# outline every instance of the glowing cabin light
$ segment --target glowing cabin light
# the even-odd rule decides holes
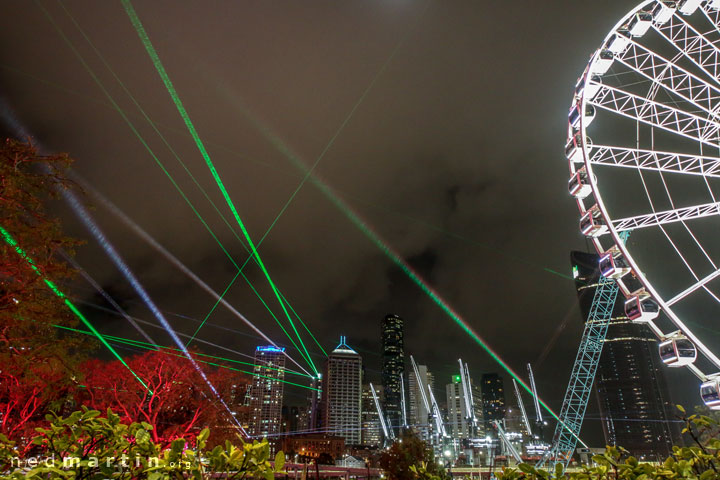
[[[568,183],[568,190],[570,195],[578,199],[585,199],[592,191],[592,189],[586,169],[583,167],[572,175]]]
[[[599,267],[602,275],[607,278],[618,279],[626,275],[631,271],[631,267],[616,247],[612,247],[614,248],[601,256],[599,262]]]
[[[649,297],[642,298],[644,297],[641,295],[634,295],[625,302],[624,310],[628,319],[634,322],[641,323],[652,321],[659,316],[660,308],[656,301]]]
[[[630,43],[629,37],[630,33],[626,27],[622,27],[618,29],[608,41],[606,44],[607,51],[608,50],[614,54],[619,55],[623,53],[626,50]]]
[[[583,214],[580,220],[580,229],[583,234],[590,237],[597,237],[607,232],[608,228],[602,215],[597,205],[594,205]]]
[[[613,52],[608,49],[604,49],[600,51],[594,65],[593,63],[592,73],[599,75],[604,75],[610,68],[615,58]]]
[[[705,405],[714,410],[720,410],[720,379],[714,378],[701,384],[700,391],[700,395]]]
[[[661,0],[656,3],[650,11],[651,16],[652,15],[654,23],[659,26],[663,25],[669,21],[677,9],[675,2],[665,0]]]
[[[581,116],[582,107],[579,103],[570,109],[568,116],[568,120],[572,128],[576,130],[580,128],[581,120],[582,117],[582,124],[585,128],[591,123],[594,118],[596,113],[595,108],[591,105],[586,105],[584,112]]]
[[[572,136],[566,145],[565,152],[566,156],[568,160],[574,163],[584,163],[583,150],[583,145],[582,136],[579,132]]]
[[[690,15],[694,13],[702,3],[702,0],[681,0],[678,4],[678,10],[681,14],[686,15]]]
[[[697,350],[694,344],[686,337],[679,332],[675,332],[670,337],[659,344],[659,354],[664,364],[670,367],[682,367],[694,363],[697,357]]]
[[[647,12],[640,12],[635,14],[628,24],[628,30],[631,36],[636,37],[640,37],[644,35],[651,27],[653,18],[651,14]]]

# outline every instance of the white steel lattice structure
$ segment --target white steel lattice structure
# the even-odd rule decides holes
[[[706,334],[720,319],[720,0],[646,0],[621,19],[605,38],[578,81],[570,108],[566,152],[570,170],[569,192],[576,198],[581,217],[580,227],[601,256],[600,266],[603,276],[616,281],[624,298],[627,320],[646,324],[659,339],[659,353],[666,366],[688,368],[702,381],[701,396],[707,405],[720,409],[720,359],[713,353],[720,345],[716,336]],[[632,232],[628,244],[621,242],[621,234]],[[693,330],[703,333],[702,341]]]

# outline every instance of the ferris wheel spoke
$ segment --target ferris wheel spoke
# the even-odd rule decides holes
[[[640,149],[599,145],[592,145],[589,160],[590,164],[631,168],[646,170],[695,175],[716,178],[720,178],[720,158]]]
[[[655,28],[666,40],[672,44],[700,69],[707,73],[710,78],[717,83],[720,73],[720,50],[715,45],[676,14],[672,16],[666,24]]]
[[[698,280],[697,282],[681,292],[666,302],[667,306],[671,306],[689,295],[700,288],[704,288],[709,282],[716,278],[720,277],[720,268],[703,278]]]
[[[720,89],[711,86],[704,80],[680,67],[673,62],[647,49],[630,38],[628,49],[616,59],[630,69],[686,101],[707,112],[712,114],[720,103]]]
[[[589,82],[591,86],[598,87],[598,91],[589,103],[596,106],[618,114],[665,130],[716,147],[718,146],[709,139],[715,137],[720,129],[720,124],[670,106],[641,97],[601,83]]]
[[[716,28],[720,33],[720,9],[710,8],[707,4],[701,7],[704,14],[712,24],[714,24]]]
[[[618,231],[634,230],[641,228],[653,227],[670,223],[679,222],[719,215],[720,215],[720,202],[712,203],[657,212],[649,214],[619,219],[612,221],[613,227]]]

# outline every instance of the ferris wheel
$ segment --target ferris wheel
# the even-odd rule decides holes
[[[577,84],[569,113],[566,152],[571,174],[568,187],[580,210],[580,231],[592,241],[600,257],[600,270],[604,277],[616,280],[625,298],[625,313],[629,321],[647,324],[659,340],[659,356],[668,367],[688,367],[701,381],[700,394],[706,405],[720,410],[720,359],[712,351],[720,348],[720,236],[720,0],[646,0],[631,11],[612,30],[592,57]]]

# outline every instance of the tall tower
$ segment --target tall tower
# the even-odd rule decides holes
[[[618,445],[627,449],[638,458],[644,455],[654,458],[658,455],[664,458],[672,452],[672,446],[680,437],[675,425],[671,423],[673,409],[658,353],[657,339],[646,326],[629,322],[624,313],[623,302],[620,297],[613,311],[595,379],[595,386],[607,445]],[[582,318],[587,318],[599,277],[598,267],[599,255],[573,251],[571,258]]]
[[[362,398],[361,427],[362,427],[361,440],[362,445],[369,447],[378,447],[382,446],[383,435],[379,416],[369,384],[363,385]],[[378,396],[382,396],[382,387],[378,386],[376,388]]]
[[[272,346],[258,346],[255,351],[254,372],[253,382],[251,386],[249,403],[250,407],[249,430],[250,435],[264,437],[280,433],[282,422],[282,408],[284,388],[285,363],[284,348],[279,348]]]
[[[495,432],[495,428],[490,424],[495,420],[501,421],[505,416],[505,407],[506,403],[503,382],[503,378],[499,375],[495,373],[482,374],[481,382],[482,384],[481,390],[483,409],[483,418],[485,426],[485,433]]]
[[[362,360],[360,355],[346,344],[346,338],[341,336],[339,345],[329,354],[326,364],[323,393],[324,418],[323,425],[330,435],[344,437],[346,445],[361,445],[361,407],[362,385]]]
[[[408,375],[409,413],[409,422],[412,428],[419,434],[422,439],[428,439],[432,428],[428,410],[425,405],[422,399],[422,394],[420,389],[423,388],[427,398],[428,394],[428,390],[432,389],[434,380],[426,365],[418,365],[418,371],[422,384],[419,386],[415,373],[411,371]]]
[[[447,414],[449,430],[450,435],[456,440],[462,440],[470,437],[470,425],[468,422],[466,401],[460,375],[453,375],[450,383],[446,385]]]
[[[383,410],[389,422],[389,427],[399,431],[402,422],[401,403],[401,377],[404,373],[403,319],[395,314],[387,314],[382,323],[382,382],[384,393]]]

